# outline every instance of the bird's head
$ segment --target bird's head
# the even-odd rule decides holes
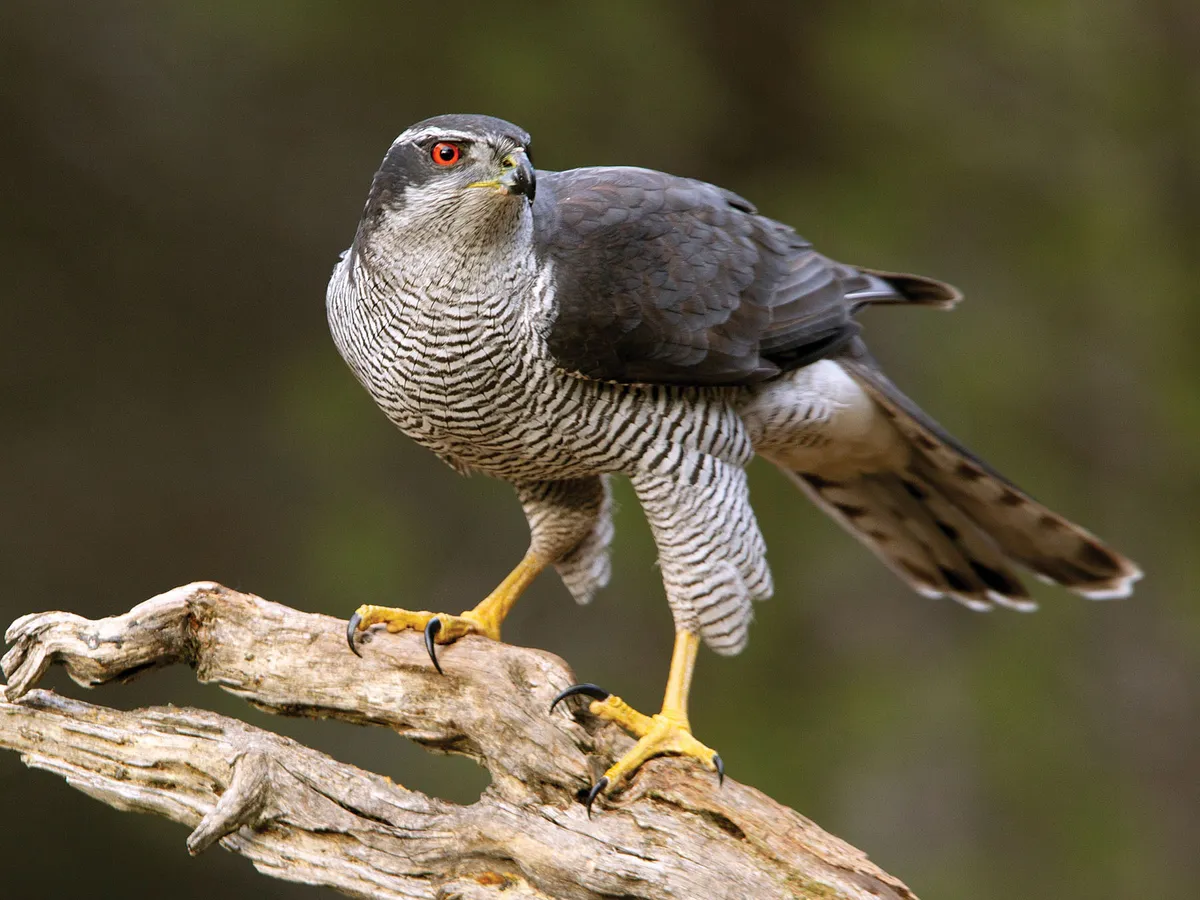
[[[359,240],[383,241],[392,246],[445,240],[479,248],[480,243],[507,241],[528,216],[536,186],[535,171],[529,157],[529,133],[501,119],[478,115],[444,115],[422,121],[408,128],[395,140],[375,176],[359,229]]]

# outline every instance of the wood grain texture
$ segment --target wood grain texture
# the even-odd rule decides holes
[[[346,649],[342,620],[301,612],[211,583],[195,583],[150,599],[121,616],[93,621],[64,612],[28,615],[16,621],[5,635],[12,648],[2,661],[7,702],[0,702],[0,747],[18,751],[28,765],[60,774],[73,786],[116,809],[155,813],[194,828],[186,844],[193,855],[217,843],[250,859],[263,874],[371,898],[524,898],[686,900],[701,898],[833,898],[912,900],[911,892],[854,848],[753,789],[728,779],[722,788],[693,761],[660,758],[647,764],[628,788],[587,816],[574,794],[631,742],[626,735],[592,717],[581,704],[547,713],[553,695],[573,681],[569,668],[554,655],[471,637],[442,649],[443,677],[433,671],[416,634],[372,634],[360,661]],[[86,687],[128,678],[158,666],[186,662],[203,682],[216,684],[266,711],[386,726],[432,750],[470,756],[490,771],[493,782],[476,803],[458,805],[427,796],[271,733],[207,711],[168,707],[119,712],[32,688],[49,665],[58,663]]]

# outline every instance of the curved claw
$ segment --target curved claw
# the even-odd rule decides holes
[[[725,774],[724,764],[719,754],[714,754],[713,758],[713,762],[715,765],[718,776],[719,786],[723,786],[723,782]]]
[[[549,711],[553,712],[558,703],[571,696],[578,695],[585,695],[593,699],[602,701],[608,698],[611,694],[593,683],[581,683],[569,687],[558,694],[553,700]]]
[[[443,671],[437,658],[436,651],[435,637],[441,631],[442,625],[440,619],[435,616],[429,620],[424,629],[424,638],[426,649],[433,664],[438,673],[444,675]]]
[[[592,811],[592,806],[595,800],[599,795],[609,785],[609,780],[607,776],[602,776],[581,799],[585,802],[587,810],[588,818],[591,819]]]
[[[358,627],[362,619],[358,612],[355,612],[349,620],[346,633],[349,646],[352,652],[362,659],[362,655],[357,646],[355,640],[355,636],[358,630]]]

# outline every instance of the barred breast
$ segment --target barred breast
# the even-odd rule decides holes
[[[419,293],[398,274],[369,272],[348,253],[331,280],[326,302],[336,347],[379,406],[402,431],[458,469],[479,471],[511,481],[563,479],[617,471],[682,472],[700,468],[706,455],[745,465],[753,451],[732,402],[736,390],[604,383],[578,377],[557,367],[546,351],[531,310],[542,306],[550,286],[530,277],[520,284],[491,282],[495,289],[487,295],[452,284],[424,286]],[[528,305],[512,301],[523,294],[533,298]]]

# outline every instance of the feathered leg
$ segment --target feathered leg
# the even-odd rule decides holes
[[[676,637],[662,708],[657,715],[645,716],[608,691],[591,684],[576,685],[561,693],[554,704],[575,693],[592,697],[591,713],[614,722],[639,739],[632,749],[611,766],[583,798],[590,809],[597,796],[632,775],[649,759],[659,755],[688,755],[723,778],[723,765],[717,753],[693,737],[686,708],[698,648],[703,640],[716,652],[728,655],[739,652],[746,642],[752,602],[770,597],[772,587],[763,541],[751,511],[744,470],[739,466],[705,454],[685,455],[672,473],[636,472],[630,476],[654,534],[666,593],[675,619]]]

